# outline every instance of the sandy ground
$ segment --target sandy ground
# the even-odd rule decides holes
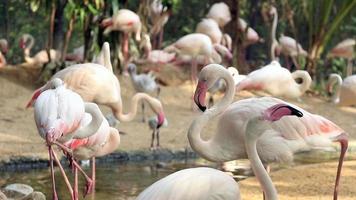
[[[17,80],[5,78],[5,75],[0,73],[0,160],[7,160],[14,156],[34,156],[47,158],[47,150],[42,139],[38,135],[33,118],[33,109],[25,109],[26,102],[29,100],[33,91],[36,87],[31,84],[19,84]],[[272,178],[277,187],[282,199],[331,199],[332,183],[333,185],[336,163],[328,163],[326,164],[316,164],[285,169],[272,173]],[[191,111],[192,102],[191,98],[193,86],[189,84],[184,84],[176,86],[171,86],[163,87],[161,91],[161,98],[169,124],[168,128],[162,128],[161,133],[161,146],[165,148],[178,149],[185,148],[189,146],[186,135],[191,121],[200,113]],[[288,100],[307,110],[324,116],[333,121],[349,133],[351,139],[356,139],[355,125],[356,112],[356,108],[339,108],[328,102],[323,98],[306,95],[300,101]],[[151,134],[147,124],[141,123],[141,116],[139,112],[135,120],[128,123],[121,123],[116,127],[127,134],[121,136],[121,143],[119,149],[124,150],[149,149]],[[356,161],[345,163],[344,176],[342,180],[341,199],[352,199],[356,194],[356,188],[352,187],[356,182],[355,174],[356,168]],[[240,184],[244,199],[261,199],[261,194],[256,180],[252,178],[244,181]],[[134,94],[129,77],[120,77],[124,108],[129,107],[129,98]],[[215,123],[212,123],[204,129],[203,137],[209,137],[215,130]],[[250,93],[244,91],[241,96],[237,96],[236,99],[244,98],[254,96]],[[103,108],[103,113],[110,113],[109,109]]]

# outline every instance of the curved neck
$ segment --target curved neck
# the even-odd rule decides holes
[[[278,15],[277,11],[274,11],[273,13],[274,19],[273,17],[273,22],[271,32],[271,43],[272,41],[271,46],[271,57],[273,61],[275,58],[275,49],[277,45],[278,41],[277,43],[276,36],[276,31],[278,20]]]
[[[331,87],[333,89],[335,87],[334,91],[332,95],[332,102],[337,103],[339,102],[340,92],[341,85],[342,83],[342,79],[340,75],[336,74],[331,74],[328,82],[330,88]]]
[[[300,84],[298,84],[298,88],[300,93],[302,94],[309,89],[312,82],[312,80],[308,72],[301,70],[296,70],[296,71],[292,73],[292,76],[294,80],[300,78],[302,79],[302,83]]]
[[[104,65],[110,72],[113,72],[112,66],[111,62],[110,51],[109,43],[105,42],[103,46],[102,52],[103,51]]]
[[[211,119],[215,117],[225,111],[226,109],[231,103],[235,94],[235,85],[233,79],[227,70],[221,70],[215,73],[219,73],[221,78],[226,81],[226,92],[223,98],[216,104],[212,107],[207,110],[200,116],[193,121],[188,131],[188,139],[191,146],[194,151],[204,158],[211,161],[224,161],[221,157],[221,153],[219,150],[219,146],[211,139],[205,142],[201,137],[201,132],[203,128],[208,122]]]
[[[110,134],[107,140],[104,145],[95,152],[95,157],[100,157],[111,153],[117,149],[120,143],[120,135],[116,128],[112,128],[110,126]]]
[[[145,93],[136,93],[132,98],[131,100],[131,104],[129,113],[125,114],[123,113],[122,108],[122,103],[119,102],[119,105],[117,105],[115,111],[114,109],[114,114],[116,118],[120,121],[127,122],[133,120],[134,117],[136,116],[137,112],[138,103],[142,100],[145,100],[149,105],[152,110],[157,114],[161,113],[163,112],[163,108],[161,102],[157,99],[152,97]]]
[[[25,56],[24,58],[26,62],[30,63],[34,62],[34,60],[31,56],[30,58],[30,52],[33,46],[34,46],[34,41],[35,43],[33,36],[29,35],[28,37],[29,41],[29,45],[25,47],[27,48],[24,49],[24,56]]]
[[[248,120],[250,121],[247,124],[245,142],[246,152],[250,161],[252,169],[262,188],[266,196],[265,197],[266,200],[277,200],[278,198],[277,191],[272,181],[264,167],[260,158],[257,152],[256,140],[261,136],[266,129],[263,127],[268,127],[268,122],[261,120],[260,116]]]
[[[102,114],[99,108],[96,104],[92,103],[87,103],[86,101],[85,106],[85,112],[89,113],[92,117],[92,119],[90,123],[87,126],[83,127],[80,128],[73,133],[73,138],[76,139],[81,139],[86,138],[96,133],[100,127],[104,119]]]

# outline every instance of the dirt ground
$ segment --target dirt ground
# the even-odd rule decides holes
[[[33,156],[47,158],[47,151],[45,147],[44,142],[39,136],[36,129],[33,117],[33,108],[25,109],[25,106],[35,88],[33,84],[25,83],[18,83],[23,81],[18,81],[24,77],[8,78],[5,73],[0,73],[0,160],[7,160],[14,156]],[[291,199],[295,200],[300,199],[331,199],[332,189],[336,167],[336,163],[319,164],[309,165],[285,169],[272,173],[272,177],[280,195],[280,199]],[[192,102],[191,98],[193,86],[187,83],[181,85],[162,87],[160,98],[163,104],[168,122],[168,128],[161,128],[161,144],[162,148],[181,149],[189,146],[186,135],[191,121],[200,113],[191,111]],[[287,100],[309,111],[323,116],[333,121],[349,133],[351,139],[356,139],[355,123],[356,115],[356,108],[339,108],[330,103],[324,98],[306,95],[300,101],[294,100]],[[119,149],[124,150],[148,149],[150,144],[151,132],[148,127],[148,125],[141,122],[141,114],[139,111],[135,120],[131,122],[118,124],[117,128],[127,134],[121,136],[121,143]],[[356,161],[350,161],[345,163],[344,175],[342,181],[340,193],[341,199],[355,199],[356,191],[354,184],[356,184]],[[258,184],[253,177],[240,183],[241,189],[244,199],[261,199],[261,195]],[[129,98],[133,96],[134,90],[128,77],[119,77],[122,90],[123,103],[125,108],[129,107]],[[212,123],[204,129],[203,137],[209,137],[215,130],[215,123]],[[250,92],[243,92],[240,96],[236,96],[236,100],[253,96]],[[102,107],[104,113],[110,113],[109,109]]]

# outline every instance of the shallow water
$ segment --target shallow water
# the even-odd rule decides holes
[[[86,199],[94,200],[129,199],[133,199],[142,191],[147,187],[156,181],[164,177],[181,169],[202,166],[217,167],[217,165],[200,159],[194,160],[187,160],[166,162],[150,161],[125,164],[112,163],[106,164],[97,164],[97,178],[95,194],[89,195]],[[52,192],[50,173],[50,169],[43,169],[39,170],[32,170],[24,172],[0,172],[0,185],[3,186],[13,183],[22,183],[30,185],[37,191],[41,191],[46,195],[47,199],[51,199]],[[296,155],[295,160],[295,165],[307,164],[325,162],[332,160],[337,160],[338,156],[338,152],[327,152],[315,151],[317,152]],[[247,161],[244,162],[239,162],[239,166],[233,166],[233,173],[236,180],[252,175]],[[59,199],[70,199],[62,177],[58,168],[55,169],[56,176],[57,190],[59,195]],[[79,175],[79,192],[81,197],[84,187],[84,179]],[[272,171],[284,168],[290,168],[292,165],[272,165]],[[90,171],[89,167],[83,167],[87,172],[90,176]],[[72,174],[67,170],[67,175],[71,178]]]

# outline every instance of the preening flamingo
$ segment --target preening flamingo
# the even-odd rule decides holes
[[[204,56],[208,63],[221,63],[221,58],[219,54],[220,53],[225,57],[231,60],[232,56],[231,54],[226,48],[221,45],[217,44],[212,45],[211,39],[207,35],[198,33],[189,34],[184,36],[174,43],[163,49],[168,52],[174,52],[180,55],[192,57],[191,68],[191,76],[192,82],[196,82],[197,66],[197,60],[198,56]]]
[[[308,54],[296,40],[288,36],[286,36],[282,34],[281,35],[278,42],[276,38],[276,31],[278,20],[278,14],[277,9],[273,6],[271,6],[269,13],[272,17],[273,15],[273,20],[271,32],[271,38],[272,43],[271,46],[271,58],[272,60],[276,60],[276,53],[278,56],[280,52],[281,53],[286,56],[290,56],[294,64],[297,68],[297,69],[301,69],[296,59],[298,55],[303,56],[308,56]]]
[[[46,84],[46,85],[36,92],[36,99],[34,103],[34,116],[37,128],[41,137],[46,140],[47,146],[48,144],[53,188],[53,199],[58,199],[55,187],[55,181],[53,167],[53,157],[59,167],[64,178],[67,186],[71,195],[72,199],[77,199],[77,195],[75,191],[74,192],[60,163],[56,154],[52,149],[52,145],[55,144],[61,146],[60,143],[64,143],[73,139],[81,139],[86,138],[96,133],[99,128],[103,118],[99,109],[95,104],[89,103],[84,103],[80,96],[65,87],[63,81],[57,78],[54,78]],[[81,122],[85,115],[85,112],[89,113],[92,118],[91,122],[81,126]]]
[[[157,98],[159,97],[160,89],[159,85],[155,82],[155,78],[152,73],[146,74],[137,74],[137,68],[135,64],[131,63],[128,66],[128,71],[130,75],[132,83],[136,92],[148,93],[149,94],[155,92],[157,92]],[[143,101],[142,104],[142,121],[145,122],[144,103]]]
[[[339,43],[328,53],[328,57],[339,57],[347,59],[348,62],[346,74],[347,76],[351,76],[352,74],[352,60],[354,56],[354,49],[356,44],[356,40],[351,38],[349,38],[344,40]]]
[[[332,99],[331,97],[332,102],[340,106],[347,106],[356,105],[356,75],[349,76],[344,79],[344,82],[342,79],[340,75],[334,73],[329,75],[328,85],[327,89],[330,94],[332,94]]]
[[[7,62],[6,64],[6,60],[5,56],[8,50],[8,44],[6,39],[0,39],[0,68],[6,66]]]
[[[32,57],[30,57],[30,52],[33,46],[35,41],[32,35],[28,34],[25,34],[21,37],[20,42],[20,46],[24,51],[24,58],[26,63],[33,65],[42,65],[48,62],[49,61],[47,52],[46,50],[42,50],[36,53],[36,55]],[[51,61],[59,61],[61,58],[61,52],[53,49],[50,49],[50,55]]]
[[[175,60],[175,53],[169,53],[162,50],[152,50],[152,47],[149,35],[148,34],[144,34],[140,43],[140,48],[144,50],[144,55],[142,60],[139,60],[135,61],[136,63],[153,64],[166,64]]]
[[[153,0],[150,6],[150,14],[149,12],[150,19],[153,25],[151,29],[150,30],[150,35],[152,36],[153,40],[153,48],[155,49],[159,49],[163,40],[163,36],[164,28],[165,24],[167,23],[169,18],[172,14],[172,5],[169,3],[167,3],[167,6],[163,6],[161,0]]]
[[[216,199],[233,200],[240,200],[240,194],[239,189],[237,184],[231,176],[221,171],[212,168],[202,167],[197,168],[192,168],[181,170],[169,175],[153,184],[140,193],[136,200],[208,200]]]
[[[292,73],[290,73],[288,69],[281,67],[278,61],[272,61],[271,63],[263,67],[248,74],[246,78],[239,83],[237,87],[237,91],[244,90],[258,90],[267,92],[274,96],[278,96],[290,98],[298,98],[302,96],[309,88],[312,82],[312,80],[308,72],[303,70],[298,70]],[[298,84],[295,79],[301,79],[302,83]]]
[[[254,118],[272,106],[283,103],[295,108],[299,110],[304,116],[300,118],[293,116],[285,117],[271,124],[271,128],[265,129],[262,135],[257,141],[257,152],[263,163],[268,163],[278,161],[292,161],[294,153],[309,150],[315,148],[331,147],[332,142],[340,142],[341,146],[341,151],[334,193],[334,199],[336,199],[343,160],[348,144],[347,133],[332,122],[321,116],[310,113],[298,107],[278,99],[269,97],[259,98],[252,98],[238,101],[232,104],[233,98],[235,94],[235,88],[233,78],[223,66],[216,64],[210,64],[203,68],[199,75],[199,80],[194,97],[194,101],[204,113],[193,121],[188,132],[188,139],[192,149],[205,159],[216,162],[224,162],[239,159],[247,158],[246,145],[245,138],[248,133],[246,129],[248,121]],[[225,96],[217,103],[213,107],[206,109],[205,99],[207,90],[220,78],[224,79],[226,83],[226,89]],[[204,126],[217,116],[220,116],[218,123],[217,133],[211,138],[205,141],[201,137],[201,132]]]
[[[208,18],[210,18],[214,20],[218,23],[219,27],[222,28],[228,23],[231,21],[231,16],[230,9],[227,4],[223,3],[225,2],[222,2],[218,3],[214,3],[211,7],[207,15],[205,16]]]
[[[105,29],[104,34],[107,34],[112,31],[119,31],[123,32],[122,53],[123,51],[124,59],[124,68],[123,70],[124,74],[127,74],[127,66],[129,58],[129,35],[132,33],[136,34],[135,35],[135,40],[140,42],[141,38],[141,29],[142,25],[140,19],[138,15],[132,11],[127,9],[120,9],[115,15],[110,18],[104,19],[101,24]]]
[[[85,101],[92,102],[110,107],[116,119],[125,122],[131,121],[136,116],[137,110],[137,105],[139,101],[144,100],[147,102],[155,114],[157,114],[160,118],[164,119],[164,114],[162,105],[159,100],[144,93],[138,93],[133,96],[131,100],[130,112],[126,114],[123,113],[120,84],[117,78],[113,73],[110,58],[110,54],[106,53],[104,56],[105,60],[105,66],[92,63],[78,64],[70,66],[56,73],[52,78],[59,78],[64,81],[68,88],[79,94],[83,99]],[[32,98],[27,105],[28,107],[32,105],[33,101],[37,98],[36,94],[41,88],[34,93]]]
[[[163,119],[160,119],[155,116],[154,116],[150,118],[149,117],[148,122],[149,128],[153,131],[152,133],[151,144],[150,149],[152,150],[160,148],[160,144],[159,140],[160,136],[159,137],[160,132],[160,128],[162,127],[166,127],[168,126],[168,122],[166,118],[163,121],[163,123],[159,122]],[[154,146],[154,140],[156,137],[156,146]]]

